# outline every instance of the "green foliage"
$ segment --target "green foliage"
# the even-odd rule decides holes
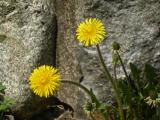
[[[14,104],[14,101],[10,98],[6,96],[5,95],[5,91],[6,87],[4,85],[3,86],[1,82],[0,84],[0,120],[4,118],[3,117],[6,111],[7,112],[8,112],[13,104]]]
[[[3,112],[4,112],[10,109],[10,108],[13,104],[15,102],[11,99],[12,98],[6,97],[5,96],[3,101],[0,101],[0,111]]]
[[[140,68],[136,65],[132,63],[129,64],[131,73],[128,75],[126,68],[125,70],[125,65],[122,60],[119,54],[120,47],[119,43],[115,42],[114,42],[112,46],[113,47],[112,62],[114,66],[113,67],[114,74],[112,75],[109,71],[106,65],[99,47],[99,45],[96,45],[97,51],[104,70],[105,72],[105,76],[106,80],[110,82],[114,92],[115,101],[113,101],[113,103],[109,105],[103,103],[98,100],[96,96],[93,92],[92,89],[88,90],[87,88],[80,84],[74,82],[68,81],[66,82],[76,85],[84,90],[91,98],[91,102],[88,102],[84,107],[85,112],[89,113],[91,117],[92,118],[93,118],[92,113],[96,112],[101,113],[102,117],[103,115],[103,120],[160,120],[160,78],[158,75],[157,69],[147,63],[143,66],[145,67],[140,67]],[[125,78],[117,79],[117,75],[116,68],[119,63],[120,63],[124,72]]]
[[[132,75],[133,75],[133,79],[136,80],[136,87],[139,89],[141,85],[140,80],[141,70],[137,68],[137,66],[131,63],[130,62],[130,67]]]
[[[118,51],[114,51],[114,53],[112,57],[112,62],[115,66],[119,61],[121,63],[122,67],[123,70],[126,77],[122,79],[122,78],[114,81],[113,86],[116,92],[118,93],[120,101],[122,105],[122,113],[119,108],[120,107],[118,102],[116,98],[116,102],[110,105],[101,104],[91,90],[92,97],[91,98],[93,103],[96,103],[96,109],[93,109],[101,112],[103,116],[104,120],[159,120],[160,118],[160,85],[159,81],[160,79],[157,73],[157,69],[147,63],[143,66],[145,67],[140,67],[140,68],[136,65],[132,63],[129,64],[131,72],[129,76],[126,70],[125,71],[125,66],[119,54],[118,55]],[[116,79],[116,70],[114,67],[114,73]],[[125,114],[124,115],[124,119],[123,117],[121,113]]]
[[[3,83],[0,83],[0,93],[4,93],[6,88],[6,87],[1,84]]]
[[[131,75],[130,73],[131,78],[134,82],[135,86],[136,84],[137,91],[135,91],[127,81],[126,78],[122,80],[119,80],[118,84],[118,88],[119,88],[122,100],[124,106],[125,116],[127,120],[159,120],[160,116],[159,112],[160,107],[158,101],[154,108],[153,107],[145,102],[145,98],[149,97],[149,95],[152,100],[157,100],[159,91],[159,84],[158,80],[159,80],[158,76],[157,71],[155,68],[148,64],[145,64],[144,66],[144,70],[142,67],[141,69],[139,68],[134,64],[130,63]]]
[[[156,69],[149,64],[145,64],[144,75],[144,80],[145,78],[146,82],[149,82],[151,84],[157,84],[158,83],[157,76]]]
[[[136,65],[132,63],[129,64],[131,72],[129,76],[126,70],[125,71],[125,66],[117,51],[113,51],[114,53],[112,57],[112,62],[114,65],[114,67],[116,67],[115,65],[119,62],[121,63],[122,67],[123,70],[126,77],[122,79],[122,78],[118,80],[114,80],[112,84],[115,91],[118,96],[119,94],[118,99],[120,99],[121,104],[120,102],[119,104],[117,99],[116,100],[113,104],[109,105],[104,104],[98,101],[92,90],[90,90],[91,98],[92,103],[88,104],[91,105],[86,107],[91,109],[84,109],[90,111],[88,112],[99,111],[102,115],[104,119],[105,120],[159,120],[160,118],[160,86],[159,81],[160,79],[157,73],[157,69],[154,68],[154,67],[147,63],[142,67],[140,68]],[[114,68],[114,76],[116,79],[116,68]],[[120,103],[122,106],[122,113],[119,108]],[[95,107],[91,106],[95,103]],[[124,118],[122,115],[123,112]],[[110,78],[112,79],[112,75]],[[106,69],[108,68],[103,67]]]

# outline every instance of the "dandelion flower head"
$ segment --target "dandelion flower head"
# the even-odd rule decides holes
[[[90,46],[99,44],[104,39],[105,35],[106,34],[104,25],[101,20],[100,20],[96,18],[89,18],[91,19],[86,19],[84,22],[80,23],[76,31],[77,40],[82,43],[86,46]]]
[[[60,75],[58,71],[59,70],[51,66],[44,65],[42,66],[41,66],[35,69],[31,74],[29,78],[29,81],[30,87],[36,95],[39,95],[41,97],[46,97],[46,98],[50,96],[54,95],[59,88],[60,84]]]

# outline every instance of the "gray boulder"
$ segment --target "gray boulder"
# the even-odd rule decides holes
[[[13,107],[13,111],[16,111],[17,115],[21,119],[23,119],[30,115],[33,111],[35,112],[41,109],[40,103],[43,107],[43,105],[40,98],[35,96],[30,91],[28,83],[28,78],[32,70],[40,65],[46,64],[51,65],[55,65],[55,47],[56,25],[56,21],[54,13],[53,5],[53,1],[51,0],[0,0],[0,80],[6,87],[6,95],[14,99],[16,102],[15,106]]]
[[[122,58],[126,64],[126,69],[129,62],[134,62],[138,64],[142,64],[146,62],[150,62],[151,63],[158,68],[160,67],[160,58],[159,60],[160,53],[159,49],[160,49],[160,4],[159,0],[74,0],[70,1],[68,0],[65,2],[59,2],[60,6],[64,6],[63,9],[57,9],[58,13],[58,27],[59,25],[58,40],[59,42],[57,51],[58,57],[58,64],[63,74],[64,80],[65,78],[79,82],[80,76],[84,76],[82,84],[89,88],[92,88],[94,92],[102,102],[107,103],[112,102],[112,89],[110,89],[110,84],[105,80],[102,67],[97,56],[97,52],[95,46],[87,48],[77,42],[75,36],[75,30],[78,24],[86,18],[95,17],[101,19],[104,23],[106,27],[107,35],[105,40],[101,43],[100,47],[104,56],[105,61],[111,72],[112,72],[113,67],[111,63],[112,58],[111,53],[112,53],[111,46],[113,41],[119,42],[121,45],[121,53]],[[77,117],[84,119],[84,114],[82,111],[82,105],[84,104],[85,98],[83,92],[77,92],[78,88],[73,87],[65,85],[63,89],[66,92],[59,97],[71,105],[72,105],[77,113]],[[120,67],[118,69],[118,76],[123,77],[124,73]]]
[[[77,20],[79,22],[84,19],[80,16],[84,16],[84,18],[95,17],[101,19],[104,23],[106,27],[107,34],[106,39],[102,42],[101,47],[102,52],[106,63],[112,72],[113,67],[111,62],[113,57],[111,57],[112,53],[111,44],[115,41],[120,43],[121,47],[121,51],[120,53],[127,67],[128,63],[133,62],[144,64],[145,62],[149,62],[154,65],[158,68],[160,67],[160,61],[159,57],[160,53],[160,16],[159,18],[160,12],[160,2],[157,0],[126,0],[89,0],[81,2],[81,0],[77,3],[76,15],[78,15]],[[110,100],[111,96],[107,94],[108,92],[108,85],[105,86],[106,82],[104,79],[103,70],[101,70],[101,65],[97,57],[97,52],[95,47],[90,47],[88,48],[82,47],[82,49],[79,53],[78,62],[79,60],[81,68],[84,76],[84,84],[93,89],[98,96],[100,100],[104,102],[108,102]],[[124,74],[120,67],[118,70],[118,75],[122,77]]]
[[[97,56],[97,52],[95,46],[87,48],[77,42],[75,36],[75,30],[78,24],[86,18],[91,17],[95,17],[101,19],[104,23],[106,27],[107,35],[105,39],[100,46],[106,63],[112,72],[111,55],[111,45],[113,41],[119,42],[121,45],[121,53],[122,58],[126,64],[126,68],[129,62],[134,62],[139,63],[150,62],[158,68],[160,67],[159,51],[160,47],[160,4],[159,0],[82,0],[7,0],[1,0],[0,3],[0,79],[7,87],[6,94],[15,99],[17,103],[15,110],[22,110],[18,112],[19,116],[24,110],[26,112],[21,115],[23,116],[32,113],[32,108],[36,111],[35,109],[40,109],[39,104],[41,100],[35,96],[33,98],[29,89],[28,82],[28,77],[31,71],[36,67],[43,64],[56,65],[60,70],[62,79],[72,80],[84,84],[87,88],[92,88],[94,92],[102,102],[107,103],[112,101],[112,91],[108,82],[104,78],[103,70]],[[58,98],[64,102],[72,106],[75,112],[76,118],[84,120],[86,117],[83,111],[83,105],[88,98],[85,95],[83,91],[76,87],[68,84],[63,84],[59,93],[58,94]],[[121,68],[118,68],[118,75],[123,77],[123,72]],[[56,13],[57,17],[58,32],[56,30],[56,21],[54,13]],[[57,41],[57,46],[55,50],[55,44]],[[80,80],[83,76],[84,78],[82,82]],[[56,62],[55,59],[55,52],[56,54]]]

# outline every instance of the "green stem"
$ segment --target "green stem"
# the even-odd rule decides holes
[[[137,89],[135,85],[134,81],[132,81],[130,77],[128,75],[123,62],[117,50],[116,49],[116,53],[118,57],[118,59],[119,59],[123,70],[128,81],[127,81],[134,90],[137,91]]]
[[[118,59],[119,59],[122,66],[122,68],[124,72],[127,79],[130,80],[129,76],[128,75],[123,62],[117,50],[116,49],[116,53],[118,57]]]
[[[106,74],[104,75],[106,75],[106,79],[110,81],[115,93],[116,98],[118,105],[118,107],[120,115],[120,120],[125,120],[124,115],[122,104],[120,96],[117,88],[115,83],[114,82],[112,77],[108,70],[106,65],[102,56],[101,49],[100,51],[99,45],[96,45],[99,57],[101,62]]]
[[[100,105],[99,101],[98,100],[91,90],[89,90],[84,86],[76,82],[67,80],[61,80],[62,83],[67,83],[75,85],[84,90],[88,95],[88,97],[89,95],[93,103],[94,102],[95,102],[97,107]]]
[[[116,70],[117,64],[115,62],[114,67],[114,77],[116,84],[117,82],[117,74]]]
[[[107,79],[107,81],[108,79],[115,88],[115,84],[111,75],[108,70],[106,65],[103,59],[100,48],[99,49],[99,45],[96,45],[99,57],[101,62],[106,74]]]

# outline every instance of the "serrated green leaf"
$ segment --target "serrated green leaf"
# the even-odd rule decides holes
[[[137,66],[131,63],[130,62],[130,67],[132,74],[134,78],[134,79],[139,80],[140,78],[141,70],[137,68]]]
[[[0,92],[3,93],[4,93],[4,91],[6,88],[4,85],[3,86],[1,82],[0,85]]]
[[[7,110],[14,104],[14,100],[8,97],[4,97],[4,101],[1,101],[0,104],[0,112],[3,112]]]
[[[97,108],[98,106],[99,108],[100,103],[93,92],[91,88],[90,91],[90,92],[92,96],[91,97],[92,103],[95,103]]]
[[[100,110],[104,110],[109,109],[113,106],[101,103],[99,107],[97,108]]]
[[[130,62],[130,66],[131,72],[135,81],[136,81],[136,85],[138,89],[139,89],[141,85],[140,84],[140,80],[141,70],[137,68],[137,66],[131,63]]]
[[[157,75],[156,70],[154,67],[149,64],[145,64],[144,75],[145,78],[147,82],[148,82],[156,84],[157,82],[156,77],[157,79]]]
[[[133,92],[131,86],[130,88],[130,84],[129,86],[128,83],[126,81],[122,80],[120,81],[119,82],[119,87],[121,94],[121,96],[123,99],[124,104],[128,105],[130,103],[133,96]]]

